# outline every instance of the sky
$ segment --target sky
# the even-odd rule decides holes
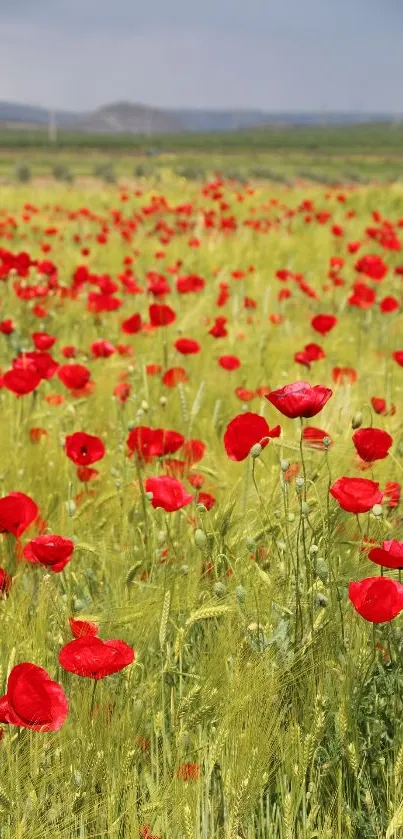
[[[217,0],[0,0],[0,100],[83,111],[116,101],[129,101],[158,106],[222,109],[255,108],[270,111],[352,111],[403,113],[403,0]]]

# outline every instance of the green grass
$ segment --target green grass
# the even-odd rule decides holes
[[[393,456],[372,466],[378,482],[401,479],[403,372],[390,357],[401,345],[402,315],[352,309],[346,301],[356,274],[344,242],[363,239],[375,208],[395,223],[401,214],[402,185],[348,189],[345,205],[323,186],[260,185],[240,203],[235,199],[240,186],[225,185],[224,196],[239,225],[234,233],[203,229],[201,210],[219,206],[201,195],[201,184],[180,180],[168,168],[160,185],[143,179],[144,194],[121,204],[117,187],[52,184],[2,186],[3,215],[12,216],[11,239],[2,239],[3,247],[41,257],[40,244],[49,240],[61,285],[69,286],[75,266],[87,261],[93,274],[120,274],[124,257],[140,251],[133,268],[141,286],[149,269],[163,272],[176,287],[166,268],[183,259],[182,273],[198,273],[207,280],[204,294],[181,296],[174,289],[168,300],[177,313],[176,323],[164,329],[129,337],[120,332],[120,321],[139,310],[147,321],[148,297],[119,293],[124,305],[117,313],[94,315],[87,311],[85,294],[76,299],[49,297],[43,320],[13,292],[13,276],[3,285],[1,318],[12,317],[17,329],[10,337],[0,335],[0,365],[4,373],[19,350],[31,347],[30,334],[42,327],[58,338],[51,355],[62,362],[61,347],[74,343],[97,384],[92,395],[72,398],[57,379],[41,383],[37,394],[19,399],[4,388],[0,391],[0,492],[23,491],[35,499],[50,531],[75,540],[73,560],[60,575],[17,560],[13,537],[2,537],[0,565],[15,576],[8,598],[0,600],[0,695],[13,665],[27,660],[46,668],[63,686],[70,702],[69,717],[60,732],[47,734],[9,727],[0,741],[0,839],[102,839],[138,839],[143,825],[150,825],[150,836],[182,839],[399,839],[403,824],[402,619],[374,628],[355,613],[347,597],[348,583],[379,572],[361,551],[361,529],[373,539],[403,539],[401,508],[356,517],[341,511],[328,494],[329,484],[342,475],[372,476],[359,470],[351,437],[353,414],[362,410],[365,424],[385,427],[394,437]],[[234,388],[278,387],[300,378],[332,387],[335,393],[321,414],[308,423],[325,428],[334,440],[328,453],[305,448],[308,514],[303,514],[295,479],[286,484],[280,460],[301,466],[299,421],[283,419],[264,399],[257,398],[247,406],[284,430],[255,461],[231,462],[221,440],[227,423],[243,409]],[[140,424],[172,429],[207,443],[206,457],[193,469],[204,476],[204,489],[218,500],[209,513],[193,505],[170,515],[144,504],[134,460],[126,455],[128,429]],[[134,665],[96,684],[65,672],[58,664],[59,649],[71,638],[68,617],[96,619],[102,638],[122,638],[137,651]],[[146,217],[128,242],[112,222],[112,208],[133,218],[157,191],[165,195],[171,208],[190,201],[194,228],[161,245],[155,222],[176,223],[171,209]],[[84,487],[62,448],[65,436],[79,430],[102,436],[108,453],[97,466],[101,475]],[[279,301],[276,269],[299,271],[318,292],[318,301],[306,296],[293,284],[291,299]],[[392,273],[403,257],[366,240],[361,253],[379,252],[391,267],[377,294],[401,296],[401,278]],[[149,363],[186,367],[189,381],[171,390],[144,370]],[[91,359],[90,344],[97,338],[133,345],[133,358]],[[287,219],[285,209],[296,209],[305,198],[333,214],[328,225],[306,224],[303,212]],[[327,354],[308,371],[294,363],[294,352],[317,339]],[[333,312],[340,318],[337,328],[323,340],[309,328],[313,313]],[[339,252],[347,259],[341,273],[347,284],[324,291],[330,258]],[[197,357],[179,357],[172,344],[180,334],[199,340],[204,350]],[[397,406],[394,417],[372,416],[368,402],[374,394]],[[357,384],[334,384],[331,371],[337,366],[357,368]],[[216,340],[206,333],[214,317],[227,315],[229,337]],[[123,372],[133,388],[124,406],[113,397],[113,388]],[[238,354],[243,366],[229,374],[216,364],[220,354]],[[260,234],[242,223],[254,217],[271,219],[272,228]],[[220,282],[229,282],[231,299],[223,310],[215,305]],[[197,778],[183,780],[179,766],[197,764]],[[345,240],[333,239],[328,226],[336,222],[345,228]],[[94,240],[103,224],[109,227],[109,241],[104,247]],[[32,426],[48,432],[37,445],[29,441]],[[26,201],[39,208],[30,221],[21,219]],[[231,279],[231,270],[256,268],[242,280]],[[163,463],[147,464],[144,477],[163,471]],[[44,397],[58,392],[66,398],[61,405],[50,404]],[[256,311],[242,308],[245,295],[256,299]],[[197,528],[207,536],[202,550],[194,540]],[[200,248],[187,245],[192,234],[200,237]],[[87,260],[79,252],[84,243],[92,250]],[[273,312],[284,318],[278,326],[268,318]],[[48,226],[57,226],[57,235],[45,237]],[[70,214],[85,206],[93,215]],[[167,254],[162,261],[153,256],[161,248]]]

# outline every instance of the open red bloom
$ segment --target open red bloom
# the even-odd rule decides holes
[[[90,379],[90,373],[89,369],[82,365],[78,364],[69,364],[60,366],[57,372],[57,374],[62,383],[69,389],[74,390],[80,390],[86,386]]]
[[[358,582],[351,582],[349,586],[349,598],[356,611],[366,620],[375,623],[381,623],[390,621],[398,615],[403,609],[403,586],[396,581],[387,577],[378,576],[364,579]]]
[[[78,638],[91,636],[97,636],[99,631],[98,626],[94,623],[89,621],[85,621],[69,617],[69,625],[74,638]]]
[[[17,370],[35,370],[41,379],[49,380],[54,376],[59,366],[57,362],[52,357],[48,352],[32,351],[31,352],[21,353],[13,362],[13,368]]]
[[[101,460],[105,454],[105,447],[102,441],[99,437],[82,432],[77,432],[66,437],[65,448],[67,456],[77,465],[82,466],[86,466]]]
[[[398,365],[403,367],[403,350],[401,351],[397,351],[393,352],[392,356],[395,361],[396,361]]]
[[[392,416],[396,413],[396,409],[395,405],[391,405],[390,409],[387,408],[386,400],[382,398],[378,397],[371,397],[371,404],[374,411],[378,414],[385,416]]]
[[[60,651],[58,658],[59,662],[64,669],[79,676],[98,680],[121,670],[133,662],[135,655],[133,648],[121,640],[110,640],[104,641],[93,635],[85,635],[67,643]]]
[[[193,499],[192,495],[188,494],[182,483],[176,479],[168,476],[161,476],[159,477],[152,477],[148,478],[145,484],[146,492],[152,493],[152,499],[151,503],[154,508],[162,508],[168,512],[174,512],[188,505]]]
[[[23,493],[17,492],[11,492],[10,494],[0,499],[0,532],[5,533],[11,533],[16,537],[21,536],[38,515],[38,508],[35,502],[28,496]]]
[[[176,314],[174,310],[169,306],[165,304],[151,304],[149,308],[149,315],[151,324],[155,327],[166,326],[174,322],[176,318]]]
[[[362,459],[367,463],[371,463],[377,460],[387,458],[390,446],[393,444],[393,438],[385,430],[369,427],[356,430],[352,437],[357,452]]]
[[[42,351],[46,351],[50,349],[54,344],[56,340],[56,337],[52,336],[45,332],[36,332],[32,334],[32,338],[36,349]]]
[[[40,376],[34,367],[30,367],[26,368],[14,368],[8,371],[3,375],[2,380],[3,385],[9,390],[18,396],[22,396],[32,392],[37,388],[41,380]]]
[[[57,573],[63,570],[63,569],[71,559],[74,549],[74,543],[70,540],[58,535],[44,535],[36,537],[26,544],[23,550],[23,555],[27,561],[32,563],[41,564],[47,567],[52,571]]]
[[[277,390],[271,391],[266,397],[283,415],[290,418],[303,417],[307,418],[312,417],[319,413],[332,395],[332,390],[323,386],[319,385],[312,387],[308,382],[302,381],[298,381]]]
[[[203,505],[209,512],[212,508],[216,503],[216,498],[209,493],[204,492],[200,492],[197,497],[197,503]]]
[[[221,356],[218,360],[218,364],[224,369],[228,371],[237,370],[241,365],[240,359],[235,356],[229,355],[225,356]]]
[[[355,270],[359,273],[361,273],[375,281],[380,281],[385,277],[388,270],[388,266],[383,261],[381,257],[377,255],[367,255],[362,257],[355,263]]]
[[[403,569],[403,542],[393,540],[383,541],[382,546],[377,546],[371,549],[368,555],[370,560],[384,567],[396,569]]]
[[[127,440],[127,444],[131,454],[136,453],[139,459],[149,463],[154,458],[161,457],[168,454],[173,454],[181,447],[184,442],[184,436],[174,430],[154,429],[144,426],[138,426],[130,431]]]
[[[108,341],[101,339],[99,339],[92,343],[91,348],[91,352],[94,358],[106,358],[110,356],[116,352],[115,347]]]
[[[198,780],[200,776],[200,766],[195,763],[185,763],[179,765],[177,772],[177,778],[180,780],[187,781],[191,780],[192,781]]]
[[[162,379],[163,384],[168,387],[171,388],[175,387],[177,384],[186,382],[188,379],[187,374],[185,369],[181,367],[173,367],[166,371],[163,376]]]
[[[324,449],[326,448],[323,442],[326,437],[331,441],[330,435],[325,431],[319,428],[311,426],[307,426],[303,428],[302,437],[303,440],[306,445],[309,445],[314,448]]]
[[[196,341],[191,339],[185,338],[180,338],[175,341],[174,345],[176,350],[182,354],[187,355],[196,354],[201,351],[201,345]]]
[[[121,323],[121,328],[124,333],[129,335],[138,333],[142,327],[142,323],[141,314],[135,313],[124,321]]]
[[[201,461],[205,455],[206,449],[206,444],[202,441],[198,439],[189,439],[184,443],[182,448],[183,454],[186,464],[188,468],[193,465]]]
[[[68,712],[68,701],[62,687],[56,682],[52,681],[48,673],[43,668],[31,663],[24,662],[14,667],[9,675],[6,694],[0,698],[0,722],[7,723],[33,730],[46,732],[59,730],[65,722]]]
[[[320,314],[313,317],[311,321],[311,325],[319,334],[324,335],[328,334],[334,327],[337,323],[337,319],[334,315],[328,314]]]
[[[251,412],[247,412],[238,415],[228,423],[223,440],[227,455],[231,460],[239,462],[247,458],[253,445],[259,443],[263,448],[267,446],[270,437],[279,437],[281,432],[280,426],[277,426],[271,430],[265,418],[257,414]]]
[[[329,490],[331,494],[337,501],[343,510],[357,514],[370,511],[375,504],[381,504],[383,496],[378,483],[364,478],[358,478],[340,477],[332,486]]]
[[[332,375],[333,381],[337,384],[353,384],[357,379],[357,374],[355,368],[345,367],[335,367],[332,371]]]
[[[380,301],[379,306],[381,312],[385,314],[387,313],[391,313],[399,309],[399,302],[397,298],[393,296],[387,296]]]

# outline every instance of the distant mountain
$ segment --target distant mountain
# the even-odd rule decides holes
[[[180,109],[159,109],[139,104],[125,102],[111,103],[92,112],[82,113],[59,110],[51,112],[45,108],[9,102],[0,102],[0,124],[16,127],[46,127],[50,119],[54,120],[59,128],[88,133],[112,134],[116,133],[155,134],[190,132],[225,132],[257,127],[309,126],[330,125],[350,125],[368,123],[386,123],[396,120],[396,115],[389,114],[348,112],[344,113],[328,112],[266,112],[254,109],[212,110],[186,108]]]
[[[145,134],[158,134],[179,133],[184,130],[184,126],[179,118],[174,117],[171,113],[147,106],[123,102],[105,106],[80,118],[71,126],[74,130],[89,133],[103,133],[107,134],[122,133]]]

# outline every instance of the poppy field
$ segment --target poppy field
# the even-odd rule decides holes
[[[173,176],[156,185],[146,181],[91,185],[3,185],[0,215],[0,757],[0,839],[314,839],[393,839],[403,832],[403,519],[400,511],[403,462],[403,185],[334,185],[241,183],[220,176],[192,184]]]

